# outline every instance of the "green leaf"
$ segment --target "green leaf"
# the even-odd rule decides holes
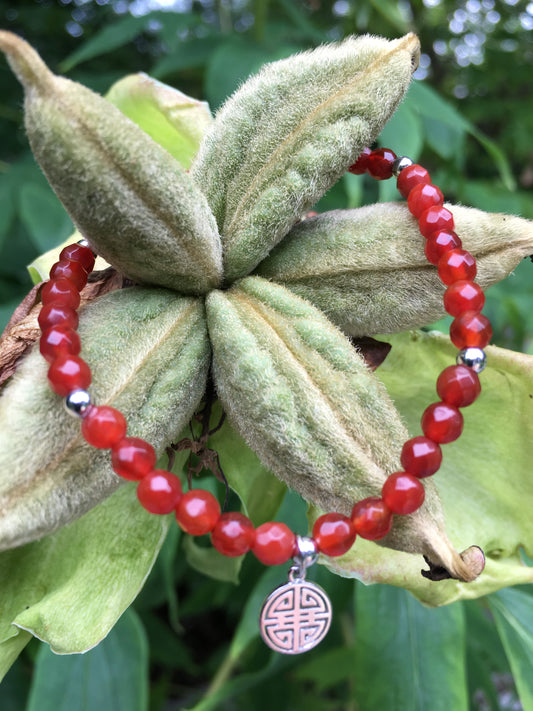
[[[9,232],[15,213],[15,202],[13,198],[13,193],[10,179],[8,178],[6,181],[5,178],[0,186],[0,250]]]
[[[282,482],[267,468],[226,420],[218,431],[210,436],[208,446],[218,452],[221,466],[230,486],[238,495],[243,505],[243,511],[253,522],[257,526],[273,518],[281,505],[287,489],[286,485]],[[213,412],[215,423],[221,414],[221,407],[216,407]]]
[[[405,204],[389,203],[367,206],[354,210],[338,210],[324,213],[299,223],[259,266],[256,271],[261,276],[283,284],[296,294],[314,304],[345,332],[353,336],[361,336],[406,330],[430,324],[445,315],[442,299],[445,287],[438,277],[437,268],[429,264],[424,253],[425,240],[419,233],[418,225]],[[525,256],[533,252],[533,222],[512,216],[486,213],[470,208],[453,205],[455,223],[464,245],[477,259],[478,271],[477,280],[484,289],[506,277]]]
[[[73,224],[61,204],[48,186],[41,186],[31,183],[23,185],[19,193],[19,214],[27,229],[33,243],[39,252],[47,251],[66,239],[73,231]]]
[[[20,630],[13,628],[8,631],[13,635],[4,639],[0,639],[0,682],[2,680],[22,651],[31,639],[31,634],[24,630]],[[2,604],[0,599],[0,611],[2,607]]]
[[[224,242],[225,275],[228,282],[249,273],[285,235],[296,221],[340,178],[366,145],[372,142],[395,109],[407,88],[419,50],[418,41],[413,34],[391,42],[367,36],[321,47],[266,66],[235,93],[219,113],[204,140],[192,168],[193,177],[208,199]]]
[[[212,35],[207,37],[197,38],[180,42],[173,51],[161,57],[149,73],[158,79],[192,67],[202,66],[208,62],[212,54],[218,47],[221,41],[220,37]],[[226,70],[234,70],[231,65],[226,67]]]
[[[212,119],[208,104],[196,100],[144,74],[135,74],[126,77],[113,85],[106,96],[107,100],[117,107],[181,163],[184,168],[188,169],[197,151],[203,136]]]
[[[530,514],[533,504],[533,481],[531,475],[531,462],[533,458],[533,369],[533,357],[490,346],[486,349],[488,364],[481,377],[483,391],[475,403],[463,411],[465,423],[461,439],[444,447],[443,466],[433,478],[441,499],[447,534],[459,550],[476,544],[484,550],[486,559],[485,571],[470,584],[448,579],[435,584],[423,578],[419,571],[425,565],[419,556],[387,550],[359,538],[350,552],[343,557],[326,561],[332,571],[362,579],[365,583],[382,582],[407,588],[428,605],[443,605],[459,599],[476,598],[506,586],[533,581],[533,569],[522,564],[521,548],[530,556],[533,552],[533,531]],[[444,334],[414,332],[386,337],[393,349],[377,371],[408,427],[411,436],[420,435],[420,415],[428,404],[436,400],[435,383],[440,372],[455,361],[457,351]]]
[[[100,405],[113,405],[125,414],[131,436],[140,436],[152,443],[159,455],[186,425],[192,416],[204,392],[210,357],[203,302],[165,290],[132,287],[113,292],[88,305],[80,314],[80,334],[84,347],[83,353],[92,370],[91,396]],[[79,423],[66,412],[60,397],[50,390],[46,376],[48,365],[35,349],[23,361],[16,376],[3,390],[0,399],[0,499],[3,509],[0,525],[0,548],[10,547],[35,539],[80,516],[116,489],[121,481],[111,469],[109,451],[92,449],[82,438]]]
[[[435,151],[444,158],[450,158],[460,155],[464,135],[468,133],[477,139],[493,160],[507,189],[512,190],[515,186],[515,181],[509,164],[504,154],[496,144],[460,114],[455,108],[428,85],[422,82],[413,82],[405,102],[423,119],[426,138]]]
[[[514,679],[524,711],[532,711],[533,707],[533,611],[531,595],[520,590],[508,589],[491,595],[488,600],[502,642],[513,673]]]
[[[382,146],[393,146],[395,150],[401,150],[403,155],[409,156],[413,161],[417,161],[422,149],[424,139],[421,121],[419,115],[407,102],[403,102],[398,108],[390,120],[384,127],[379,137],[379,141]],[[395,181],[381,181],[378,186],[392,184],[395,189]]]
[[[0,669],[6,672],[8,663],[13,660],[13,644],[24,646],[30,633],[49,644],[56,653],[66,654],[83,652],[99,644],[139,592],[153,564],[170,524],[169,517],[152,516],[139,506],[134,485],[127,485],[76,522],[41,540],[0,554],[0,576],[3,582],[0,600]]]
[[[129,610],[123,615],[109,635],[94,649],[83,655],[60,656],[53,654],[47,646],[42,646],[38,655],[28,704],[27,711],[69,711],[74,708],[78,711],[103,711],[109,709],[116,711],[148,711],[148,650],[146,636],[140,621],[133,611]]]
[[[173,34],[176,35],[178,28],[185,29],[197,24],[198,20],[194,15],[187,13],[179,13],[173,18],[169,18],[169,13],[161,12],[154,12],[148,16],[144,15],[139,17],[128,15],[110,24],[106,24],[103,28],[60,63],[59,68],[63,74],[81,63],[120,48],[129,43],[145,30],[155,20],[159,20],[165,25],[172,24]]]
[[[196,570],[216,580],[224,582],[229,582],[237,585],[239,582],[239,574],[243,560],[243,556],[235,557],[228,557],[223,555],[211,546],[207,547],[201,546],[197,543],[192,536],[184,536],[184,547],[188,564]]]
[[[357,701],[365,711],[406,711],[450,711],[469,711],[465,669],[465,628],[463,611],[460,604],[437,610],[425,608],[406,591],[385,586],[367,588],[359,584],[356,588],[356,637],[354,675]]]

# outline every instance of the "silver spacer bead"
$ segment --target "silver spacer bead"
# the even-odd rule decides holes
[[[90,245],[87,239],[83,238],[77,241],[77,243],[81,246],[86,247],[90,247]]]
[[[65,398],[65,407],[71,416],[84,418],[91,406],[91,400],[90,395],[87,391],[79,389],[72,392]]]
[[[318,555],[318,548],[316,542],[311,538],[307,537],[297,536],[297,545],[298,553],[294,557],[295,562],[302,565],[305,568],[307,568],[316,562]]]
[[[397,178],[402,170],[411,165],[415,162],[406,156],[398,156],[394,161],[392,167],[392,171],[393,175]]]
[[[482,372],[486,366],[486,354],[482,349],[475,347],[469,347],[458,352],[456,360],[457,364],[464,365],[472,369],[477,373]]]

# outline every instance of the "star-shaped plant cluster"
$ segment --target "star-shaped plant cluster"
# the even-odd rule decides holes
[[[26,128],[35,157],[78,228],[102,258],[134,284],[90,302],[79,315],[83,354],[93,371],[93,401],[114,406],[126,414],[129,434],[150,440],[160,455],[180,438],[204,399],[206,387],[214,388],[228,420],[212,438],[230,483],[257,525],[283,488],[271,473],[303,496],[316,510],[349,513],[355,501],[379,493],[387,475],[399,469],[399,454],[412,424],[411,406],[420,416],[418,385],[453,360],[453,349],[444,338],[420,334],[392,336],[393,351],[383,367],[403,416],[349,338],[417,329],[443,316],[443,286],[424,256],[423,239],[405,204],[390,203],[302,218],[375,139],[405,94],[418,61],[419,43],[414,34],[392,41],[370,36],[351,38],[268,65],[236,91],[213,120],[204,106],[142,76],[127,78],[113,88],[107,101],[74,82],[53,75],[26,42],[0,31],[0,46],[25,89]],[[119,519],[132,539],[124,557],[138,567],[128,590],[97,629],[106,629],[142,583],[169,523],[144,513],[131,496],[130,485],[113,495],[119,485],[106,452],[96,452],[82,441],[78,427],[46,384],[46,365],[35,351],[26,357],[0,397],[0,538],[5,572],[18,562],[20,572],[35,559],[69,545],[78,555],[70,580],[79,574],[79,547],[88,540],[92,515],[102,531]],[[428,593],[428,581],[413,582],[411,553],[421,554],[462,581],[473,577],[445,533],[445,515],[435,484],[428,480],[426,501],[420,512],[397,521],[382,548],[357,540],[354,551],[334,564],[341,573],[411,586],[423,599],[439,603],[460,596],[463,584],[454,580],[444,593]],[[506,276],[533,247],[533,229],[524,219],[454,206],[456,229],[478,261],[478,282],[485,288]],[[36,613],[12,609],[18,625],[36,630]],[[475,543],[479,531],[475,526],[452,539],[460,549]],[[520,386],[531,376],[530,365],[515,355],[515,376]],[[494,349],[494,360],[509,383],[509,362]],[[504,552],[522,570],[515,557],[520,530]],[[31,542],[24,561],[17,557],[17,546]],[[530,578],[515,571],[512,583]],[[97,558],[97,544],[83,555]],[[88,643],[69,641],[71,651]],[[42,603],[58,610],[58,599]],[[407,378],[403,391],[394,378]],[[481,509],[472,520],[486,516]]]

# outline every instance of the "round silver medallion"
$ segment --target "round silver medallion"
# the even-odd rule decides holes
[[[299,579],[295,579],[277,588],[266,599],[261,612],[260,621],[261,634],[265,643],[275,651],[285,654],[297,654],[305,652],[313,648],[322,641],[329,629],[332,615],[330,601],[323,589],[314,583]]]

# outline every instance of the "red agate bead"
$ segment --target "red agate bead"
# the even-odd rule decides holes
[[[430,439],[441,444],[451,442],[457,439],[461,434],[463,427],[463,416],[457,408],[444,402],[438,402],[430,405],[423,413],[421,423],[424,434]]]
[[[440,189],[436,186],[430,183],[421,183],[412,189],[407,199],[408,209],[414,217],[419,218],[429,208],[436,205],[442,205],[444,201],[444,197]]]
[[[351,519],[343,514],[335,513],[330,513],[320,516],[315,522],[312,531],[312,536],[316,543],[319,551],[330,557],[338,556],[342,555],[348,551],[354,543],[356,536],[354,525]]]
[[[461,365],[453,365],[444,369],[439,376],[437,382],[437,392],[440,398],[448,404],[459,408],[468,406],[476,400],[481,391],[481,385],[477,373],[471,368]]]
[[[425,490],[423,485],[417,477],[405,472],[397,472],[390,475],[383,485],[382,494],[383,499],[387,507],[395,514],[405,515],[410,514],[417,510],[423,504],[425,496]]]
[[[57,325],[49,328],[44,331],[41,336],[39,345],[41,354],[47,361],[51,363],[60,355],[79,355],[81,348],[81,342],[78,333],[70,327],[61,325]]]
[[[357,535],[369,540],[377,540],[383,538],[390,531],[392,524],[392,514],[390,510],[382,499],[378,497],[369,497],[356,503],[353,508],[351,518]]]
[[[59,255],[59,260],[69,260],[79,262],[88,274],[93,270],[95,262],[95,258],[90,248],[79,244],[71,244],[62,249]]]
[[[426,257],[430,263],[436,266],[439,262],[441,257],[447,252],[453,249],[457,249],[462,247],[462,242],[458,235],[453,230],[437,230],[428,237],[424,248]]]
[[[224,555],[231,557],[236,557],[247,553],[251,548],[255,539],[255,530],[251,521],[244,515],[238,512],[229,512],[221,515],[211,533],[211,540],[214,548]]]
[[[194,489],[183,494],[176,508],[176,518],[179,525],[184,531],[192,535],[203,535],[212,531],[220,517],[220,506],[218,501],[210,492],[200,489]]]
[[[445,310],[452,316],[459,316],[466,311],[481,311],[485,302],[485,296],[483,291],[477,283],[469,280],[461,280],[453,283],[446,289],[443,297]]]
[[[434,205],[423,212],[419,219],[419,229],[422,235],[427,238],[431,235],[432,232],[439,230],[454,230],[454,221],[452,213],[447,208],[438,205]]]
[[[82,434],[84,438],[91,446],[102,449],[107,449],[112,447],[125,437],[127,428],[127,424],[123,414],[115,408],[103,405],[105,406],[92,406],[82,421],[81,428]]]
[[[60,325],[68,327],[76,330],[79,323],[79,318],[77,312],[72,308],[68,306],[63,306],[51,304],[42,306],[38,316],[38,322],[41,329],[43,331],[53,326]]]
[[[401,171],[397,179],[397,189],[404,198],[408,198],[411,191],[419,184],[429,184],[431,181],[429,173],[425,168],[417,164],[412,164]]]
[[[386,148],[381,148],[371,152],[367,160],[367,166],[366,170],[370,176],[377,180],[384,180],[392,177],[393,164],[396,158],[394,152]]]
[[[138,481],[148,474],[154,469],[156,462],[156,454],[153,446],[141,438],[135,437],[125,437],[112,446],[111,457],[112,466],[115,472],[120,476],[129,480]]]
[[[368,164],[368,158],[371,154],[371,150],[369,147],[365,147],[355,163],[351,165],[348,169],[349,172],[353,174],[360,175],[366,173]]]
[[[423,436],[418,436],[406,441],[403,446],[401,456],[401,464],[407,472],[419,478],[424,478],[433,474],[440,468],[442,461],[442,451],[439,444],[428,438]]]
[[[294,555],[296,546],[296,536],[285,524],[276,522],[266,522],[256,529],[255,539],[252,547],[252,551],[259,561],[266,565],[279,565],[285,563]]]
[[[441,280],[445,285],[450,285],[457,281],[471,281],[475,278],[477,271],[476,261],[472,254],[465,250],[461,249],[454,249],[445,253],[438,262],[438,273]]]
[[[66,278],[71,280],[79,291],[83,289],[87,283],[88,275],[86,271],[79,262],[71,260],[62,259],[54,264],[50,271],[50,279],[62,278]]]
[[[91,382],[91,372],[87,363],[77,356],[68,354],[61,354],[52,363],[48,372],[48,379],[52,390],[61,396],[65,397],[75,390],[86,390],[89,386]]]
[[[139,501],[144,508],[151,513],[162,515],[171,513],[176,507],[182,496],[182,489],[180,480],[175,475],[165,470],[156,469],[147,474],[139,483],[137,487],[137,496]]]
[[[467,311],[454,319],[450,327],[450,338],[456,347],[460,349],[471,347],[483,348],[489,344],[493,334],[491,325],[486,316],[474,311]]]
[[[43,305],[66,306],[76,310],[80,303],[80,295],[79,291],[71,280],[60,277],[49,281],[43,286],[41,293],[41,298]]]

